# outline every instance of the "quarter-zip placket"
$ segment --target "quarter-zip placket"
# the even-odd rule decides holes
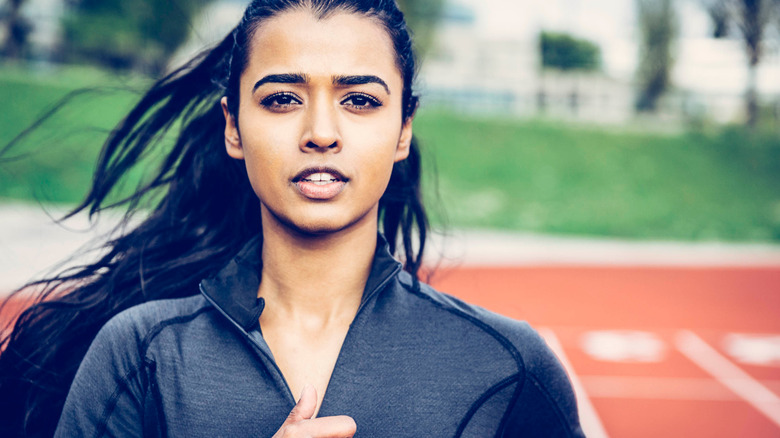
[[[286,389],[286,395],[291,409],[295,406],[296,402],[295,398],[281,370],[276,362],[272,352],[264,339],[258,322],[255,328],[248,331],[237,321],[232,317],[206,292],[201,281],[199,285],[199,289],[201,293],[210,304],[245,336],[249,339],[251,343],[271,366],[276,374],[277,383]],[[401,271],[402,267],[399,262],[395,261],[393,269],[385,272],[379,282],[369,291],[364,291],[363,298],[354,318],[346,333],[345,340],[349,337],[352,330],[354,322],[362,313],[368,302],[370,301]],[[335,368],[340,362],[343,350],[343,343],[331,374],[336,372]],[[260,313],[264,310],[265,302],[262,298],[258,298],[261,309]]]

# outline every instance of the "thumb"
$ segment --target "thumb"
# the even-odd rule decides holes
[[[312,385],[306,384],[303,389],[300,397],[297,403],[291,411],[285,423],[286,424],[291,424],[303,420],[310,419],[314,414],[317,402],[317,394],[316,390]]]

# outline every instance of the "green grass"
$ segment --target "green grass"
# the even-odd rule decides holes
[[[499,120],[476,120],[445,113],[422,113],[416,121],[415,129],[428,155],[436,161],[439,173],[439,190],[450,224],[460,227],[485,227],[555,233],[659,239],[760,241],[780,240],[780,139],[757,136],[753,138],[738,129],[712,135],[697,134],[669,135],[610,132],[594,128],[574,127],[551,122]]]
[[[0,158],[0,198],[31,199],[43,202],[74,203],[83,198],[101,146],[111,128],[120,120],[139,96],[137,91],[147,80],[116,76],[103,71],[86,68],[49,69],[40,71],[4,66],[0,71],[0,99],[8,104],[0,121],[0,150],[6,147],[17,135],[67,98],[67,102],[62,110],[55,112],[21,140],[11,145]]]
[[[438,190],[445,215],[433,208],[434,221],[454,227],[483,227],[551,233],[661,239],[755,241],[780,241],[780,140],[776,134],[751,136],[738,129],[726,129],[706,134],[682,134],[678,135],[622,132],[542,121],[481,119],[422,109],[415,122],[415,133],[421,141],[427,165],[426,198],[435,202],[434,187],[430,171],[434,162],[438,171]],[[84,196],[99,149],[109,129],[128,111],[146,80],[113,76],[97,70],[71,68],[34,74],[25,69],[0,67],[0,96],[7,105],[0,122],[0,149],[68,92],[81,87],[96,87],[96,91],[78,95],[30,135],[7,151],[0,161],[0,198],[36,200],[44,202],[75,203]],[[131,188],[140,176],[137,172],[127,186]]]

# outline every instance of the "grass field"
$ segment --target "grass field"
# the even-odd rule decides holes
[[[441,196],[452,223],[461,226],[481,226],[549,232],[644,238],[700,240],[780,240],[780,139],[767,136],[750,136],[739,130],[728,129],[712,134],[695,133],[671,135],[622,132],[537,121],[533,122],[467,119],[444,113],[422,113],[415,130],[438,164]]]
[[[569,125],[547,121],[524,121],[469,117],[422,108],[414,124],[429,166],[437,169],[438,185],[428,176],[425,195],[432,201],[435,222],[454,227],[485,227],[553,233],[661,239],[702,240],[780,241],[780,139],[775,135],[749,135],[740,130],[726,128],[706,133],[668,134],[639,133]],[[5,145],[70,91],[92,86],[94,90],[76,95],[64,108],[3,154],[0,163],[0,197],[70,203],[78,201],[84,195],[103,137],[138,97],[137,91],[146,83],[143,79],[116,77],[96,70],[74,69],[36,73],[17,68],[0,68],[0,98],[11,104],[0,119],[0,145]]]

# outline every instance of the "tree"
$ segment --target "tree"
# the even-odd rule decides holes
[[[745,98],[746,112],[746,123],[752,130],[758,121],[759,108],[758,104],[757,72],[764,50],[764,41],[765,32],[773,11],[776,12],[777,3],[773,6],[769,0],[730,0],[733,12],[732,14],[742,37],[747,57],[748,69],[748,74]]]
[[[635,106],[638,112],[656,112],[659,98],[666,92],[670,85],[670,75],[674,60],[672,53],[673,44],[678,32],[677,15],[671,0],[636,0],[640,35],[640,58],[637,76],[639,91]]]
[[[26,0],[8,0],[1,17],[5,30],[6,38],[0,51],[6,56],[12,58],[17,58],[22,55],[27,42],[27,38],[31,30],[31,25],[21,14],[21,8]]]
[[[579,39],[567,34],[550,32],[543,31],[540,35],[540,48],[542,64],[543,68],[551,68],[565,71],[576,70],[581,70],[586,71],[599,69],[601,64],[600,48],[595,44],[587,40]]]
[[[717,38],[727,37],[729,27],[732,22],[739,31],[745,50],[748,71],[745,98],[746,124],[752,129],[758,121],[759,112],[757,82],[757,71],[765,49],[765,38],[768,28],[774,17],[780,19],[780,0],[705,0],[704,4],[706,9],[712,18],[715,30],[712,35]],[[718,33],[719,27],[723,27],[724,33]],[[780,23],[774,24],[780,27]]]
[[[746,95],[747,125],[751,128],[755,126],[758,118],[757,68],[763,53],[762,41],[769,14],[768,15],[769,4],[764,0],[741,0],[738,5],[737,23],[743,37],[748,61],[748,81]]]
[[[403,12],[408,25],[414,35],[414,39],[417,51],[420,55],[424,55],[430,47],[433,39],[436,26],[441,16],[442,10],[444,6],[444,0],[398,0],[399,7]]]
[[[157,75],[164,70],[169,58],[180,44],[184,42],[190,31],[192,19],[211,0],[71,0],[71,12],[65,16],[63,24],[66,52],[73,58],[99,64],[116,69],[134,69]]]
[[[713,25],[712,36],[714,38],[724,38],[730,33],[729,29],[730,23],[730,11],[725,1],[721,0],[703,0],[706,10],[709,15]]]
[[[542,31],[539,37],[539,46],[542,70],[558,70],[569,73],[598,70],[601,66],[601,55],[599,46],[587,40],[576,38],[568,34]],[[579,110],[580,95],[576,79],[573,84],[573,88],[568,97],[571,110],[575,113]],[[537,95],[537,103],[540,111],[544,111],[547,105],[548,95],[542,80]],[[577,75],[571,75],[575,80]]]

